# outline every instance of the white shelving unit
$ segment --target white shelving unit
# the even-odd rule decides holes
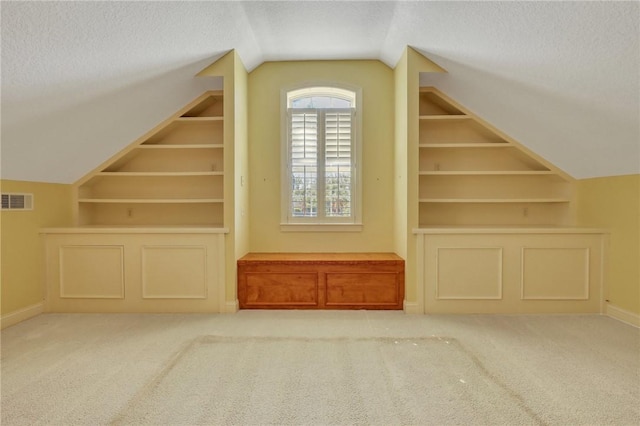
[[[224,136],[223,98],[222,92],[209,92],[187,106],[181,111],[110,160],[85,178],[77,186],[78,220],[80,226],[193,226],[222,227],[224,206]]]
[[[497,131],[477,117],[435,89],[431,88],[421,88],[419,104],[419,158],[418,185],[419,227],[444,226],[460,227],[475,226],[561,226],[569,224],[572,198],[572,181],[565,174],[528,152],[516,142]]]
[[[601,312],[603,296],[603,267],[605,260],[606,239],[601,230],[576,228],[574,217],[574,179],[562,171],[434,88],[420,88],[418,110],[413,112],[418,118],[417,151],[408,157],[418,156],[417,187],[417,203],[411,202],[418,210],[417,226],[413,231],[416,236],[416,313],[516,313]]]

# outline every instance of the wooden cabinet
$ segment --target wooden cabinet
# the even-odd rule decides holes
[[[83,179],[77,185],[78,225],[127,226],[196,226],[223,227],[224,187],[224,125],[222,92],[208,92],[197,99]]]
[[[404,289],[404,260],[392,253],[251,253],[238,260],[238,296],[240,308],[246,309],[403,309]]]
[[[572,179],[491,126],[434,88],[421,88],[419,104],[419,168],[418,185],[419,227],[446,226],[556,226],[569,225],[571,221]]]

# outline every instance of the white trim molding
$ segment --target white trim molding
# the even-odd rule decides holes
[[[360,223],[350,224],[343,224],[335,223],[333,224],[325,223],[305,224],[293,223],[280,223],[280,230],[283,232],[361,232],[364,226]]]
[[[39,315],[44,312],[44,301],[36,304],[26,307],[2,316],[0,319],[0,329],[3,329]]]
[[[362,174],[362,145],[363,111],[362,88],[339,81],[314,80],[316,81],[302,81],[280,88],[281,142],[281,194],[280,198],[281,208],[281,231],[286,232],[360,232],[362,228],[362,204],[363,197]],[[343,112],[351,112],[352,148],[351,169],[352,173],[351,216],[347,217],[328,217],[319,210],[325,204],[320,202],[323,198],[324,188],[318,187],[318,217],[293,217],[290,212],[291,206],[291,171],[289,123],[290,106],[289,102],[290,98],[301,94],[319,94],[351,100],[351,108],[345,108]],[[318,156],[319,173],[324,168],[324,154]],[[324,152],[324,135],[318,141],[320,152]],[[319,123],[324,115],[323,108],[313,109],[318,112]],[[324,134],[324,124],[318,126],[320,134]],[[339,108],[333,111],[343,110]]]
[[[633,312],[628,311],[613,305],[607,304],[605,310],[606,315],[612,318],[633,326],[640,328],[640,315]]]

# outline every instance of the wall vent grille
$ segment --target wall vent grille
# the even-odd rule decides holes
[[[2,210],[33,210],[33,194],[17,193],[1,193],[1,206]]]

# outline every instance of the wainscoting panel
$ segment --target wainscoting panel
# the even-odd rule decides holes
[[[607,237],[602,231],[589,229],[562,228],[434,228],[417,230],[418,273],[417,294],[421,295],[419,311],[426,313],[594,313],[603,312],[605,290],[603,276]]]
[[[224,250],[225,230],[214,228],[51,228],[43,230],[45,247],[46,287],[45,312],[220,312],[227,311],[224,274],[225,256]]]
[[[58,248],[60,275],[59,279],[60,297],[66,298],[121,299],[125,297],[124,284],[124,245],[65,245]]]
[[[534,248],[524,247],[522,251],[522,299],[529,300],[587,300],[589,296],[589,261],[590,255],[589,248]]]
[[[452,248],[438,247],[437,252],[437,266],[436,298],[441,300],[452,299],[502,299],[502,248]]]
[[[207,297],[207,251],[205,246],[142,246],[142,293],[144,299],[159,298],[198,298],[203,299]]]

